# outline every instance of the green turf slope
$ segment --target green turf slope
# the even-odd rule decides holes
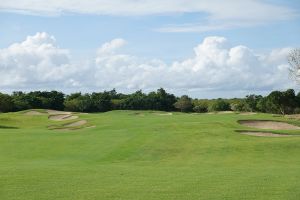
[[[175,113],[171,115],[161,115],[147,111],[115,111],[99,114],[79,114],[81,120],[87,120],[90,126],[96,125],[92,128],[84,128],[72,131],[50,130],[46,127],[66,123],[50,121],[46,115],[30,116],[19,113],[0,114],[0,200],[16,199],[25,200],[65,199],[72,200],[104,200],[108,199],[121,200],[154,200],[158,199],[179,200],[211,200],[215,199],[230,200],[300,200],[300,137],[273,138],[249,136],[239,134],[234,130],[252,130],[239,124],[236,120],[245,119],[264,119],[287,120],[283,118],[264,114],[244,116],[236,114],[187,114]],[[300,131],[276,131],[281,133],[300,134]],[[295,124],[300,124],[296,121],[291,122]]]

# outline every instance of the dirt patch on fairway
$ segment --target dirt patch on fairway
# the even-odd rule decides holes
[[[258,113],[253,112],[241,112],[243,113],[239,113],[239,115],[254,115]]]
[[[214,112],[208,112],[205,114],[232,114],[236,112],[233,111],[218,111]]]
[[[50,120],[59,121],[70,120],[79,118],[77,117],[79,116],[75,116],[66,114],[60,114],[58,115],[51,115],[48,117]]]
[[[297,135],[278,134],[277,134],[269,132],[259,132],[243,131],[239,131],[240,134],[253,136],[262,137],[292,137]]]
[[[132,113],[132,115],[139,116],[143,116],[141,117],[145,116],[144,113],[135,112],[137,113]]]
[[[33,111],[29,111],[25,113],[23,114],[25,115],[41,115],[45,114],[37,111],[35,111],[31,110]]]
[[[95,128],[97,126],[94,125],[93,126],[89,126],[84,128],[90,129],[91,128]]]
[[[216,114],[218,113],[211,112],[206,112],[208,113],[204,113],[209,115]]]
[[[87,123],[87,121],[85,120],[82,120],[68,124],[64,125],[64,127],[76,127],[81,126]]]
[[[263,129],[283,130],[295,130],[300,129],[300,127],[283,122],[274,121],[258,120],[240,120],[237,122],[248,127]]]
[[[231,114],[236,112],[233,111],[220,111],[216,113],[220,114]]]
[[[286,118],[293,119],[298,119],[296,120],[300,119],[300,114],[295,114],[291,115],[285,115]]]
[[[169,116],[174,114],[172,113],[154,113],[155,115],[164,116]]]

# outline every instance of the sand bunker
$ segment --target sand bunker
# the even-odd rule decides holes
[[[49,115],[48,118],[49,120],[58,121],[73,120],[79,118],[79,116],[73,115],[72,114],[74,113],[70,112],[61,111],[53,110],[44,110],[47,112],[40,112],[36,110],[30,110],[26,112],[25,111],[24,115]],[[49,129],[54,130],[73,130],[77,128],[78,127],[85,125],[87,122],[86,120],[81,120],[79,121],[78,121],[66,124],[62,126],[63,125],[54,125],[48,126]],[[87,128],[93,128],[97,126],[87,126],[89,127],[84,127]]]
[[[249,127],[263,129],[284,130],[295,130],[300,129],[300,127],[283,122],[273,121],[254,120],[239,120],[241,121],[237,121],[241,124]]]
[[[75,116],[66,114],[60,114],[58,115],[50,115],[49,118],[50,120],[59,121],[70,120],[79,118],[77,117],[79,116]]]
[[[73,115],[72,114],[74,113],[70,112],[61,111],[53,110],[47,110],[47,112],[49,115],[49,120],[60,121],[71,120],[79,118],[79,116]],[[88,122],[85,120],[79,120],[81,121],[72,122],[59,127],[53,127],[53,129],[58,130],[66,131],[78,129],[76,128],[84,125]],[[92,128],[96,126],[90,126],[87,128]]]
[[[87,123],[87,121],[85,120],[82,120],[68,124],[64,125],[64,127],[74,127],[81,126]]]
[[[61,114],[69,115],[73,113],[71,112],[60,111],[54,110],[46,110],[48,114],[53,115],[63,115]]]
[[[52,126],[54,125],[47,127],[52,130],[65,131],[69,131],[78,130],[76,129],[80,127],[81,128],[80,126],[84,125],[88,122],[85,120],[79,120],[81,121],[77,121],[72,123],[66,124],[62,126],[56,127],[58,126]],[[92,125],[94,126],[82,127],[85,128],[93,128],[97,126]]]
[[[262,137],[288,137],[297,136],[295,135],[290,135],[282,134],[278,134],[267,132],[256,132],[244,131],[240,131],[242,132],[238,132],[241,134],[253,136]]]
[[[23,114],[27,115],[43,115],[43,113],[36,111],[31,110],[33,111],[29,111]]]

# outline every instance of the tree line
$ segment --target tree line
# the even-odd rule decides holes
[[[8,112],[19,111],[29,109],[46,109],[63,110],[75,112],[104,112],[112,110],[147,110],[170,111],[192,112],[203,113],[207,112],[224,111],[251,112],[261,112],[279,114],[293,114],[300,113],[300,92],[296,95],[294,89],[289,89],[285,91],[274,91],[266,96],[257,95],[253,94],[249,95],[244,98],[222,99],[193,99],[186,95],[177,98],[174,94],[167,93],[162,87],[156,91],[151,92],[147,94],[140,90],[130,94],[125,94],[119,93],[114,89],[110,91],[88,93],[84,94],[80,93],[74,93],[67,95],[61,92],[55,91],[35,91],[27,93],[20,91],[9,94],[0,93],[0,112]]]

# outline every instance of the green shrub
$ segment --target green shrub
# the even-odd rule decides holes
[[[230,105],[228,102],[222,99],[219,99],[217,100],[210,105],[209,110],[210,111],[229,111],[231,110]]]
[[[199,103],[199,104],[194,106],[193,109],[195,112],[199,113],[203,113],[208,112],[208,104],[204,102],[203,103]]]

